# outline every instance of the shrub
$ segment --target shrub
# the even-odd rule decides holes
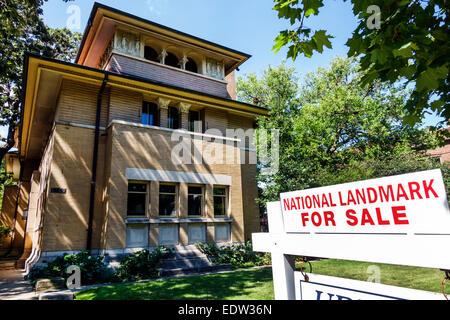
[[[65,254],[62,256],[58,257],[53,261],[49,263],[44,267],[33,267],[27,277],[33,285],[40,279],[61,277],[66,280],[72,274],[67,274],[66,271],[69,266],[74,265],[79,267],[81,272],[81,285],[87,285],[107,282],[112,279],[112,273],[104,262],[104,256],[91,256],[88,251],[84,251],[77,254]]]
[[[250,241],[244,244],[233,244],[225,246],[219,248],[216,244],[198,243],[196,244],[197,248],[209,258],[214,264],[230,264],[237,268],[242,268],[249,267],[266,265],[270,264],[270,255],[254,252]]]
[[[126,256],[122,259],[119,267],[115,275],[116,279],[123,282],[134,281],[138,280],[155,278],[159,275],[157,269],[162,261],[163,258],[172,253],[172,249],[164,247],[158,247],[151,252],[147,250],[140,251],[133,255]]]
[[[11,232],[11,228],[8,227],[3,225],[0,225],[0,248],[2,244],[2,240],[7,237],[10,233]]]

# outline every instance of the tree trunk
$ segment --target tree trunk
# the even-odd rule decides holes
[[[15,133],[16,129],[15,125],[11,124],[9,125],[8,134],[7,140],[5,144],[6,145],[1,146],[0,149],[0,164],[3,160],[5,156],[9,151],[10,149],[14,147],[15,143]]]

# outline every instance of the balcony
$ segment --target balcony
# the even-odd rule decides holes
[[[105,70],[116,73],[140,78],[162,84],[199,92],[211,95],[218,97],[232,99],[227,89],[227,82],[225,81],[187,71],[140,58],[126,55],[120,53],[112,52],[108,62],[105,67]]]

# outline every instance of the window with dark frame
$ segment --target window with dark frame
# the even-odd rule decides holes
[[[129,183],[128,186],[127,209],[127,216],[146,216],[147,206],[147,184],[139,183]]]
[[[191,216],[202,216],[203,214],[203,198],[204,190],[202,186],[188,186],[188,215]]]
[[[214,211],[214,215],[217,216],[226,216],[227,210],[227,189],[224,187],[214,187],[213,191]]]
[[[144,102],[143,104],[142,115],[142,124],[147,125],[157,126],[159,125],[158,120],[159,116],[158,107],[155,103],[148,102]]]
[[[197,111],[189,111],[189,123],[188,127],[189,131],[194,132],[195,132],[195,122],[201,121],[200,120],[200,113]]]
[[[179,113],[177,108],[173,107],[169,107],[168,112],[168,128],[173,129],[179,129]]]
[[[159,216],[176,216],[177,204],[177,189],[176,185],[172,185],[160,184],[159,197]]]

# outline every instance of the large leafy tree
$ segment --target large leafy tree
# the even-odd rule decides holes
[[[392,83],[400,81],[404,87],[415,85],[415,89],[405,105],[405,119],[411,123],[419,122],[429,108],[446,119],[450,119],[450,31],[449,0],[431,0],[427,1],[415,0],[343,0],[350,1],[353,7],[353,12],[359,23],[347,43],[349,57],[359,57],[362,70],[366,71],[361,79],[363,84],[368,84],[375,79]],[[314,51],[321,53],[325,47],[332,48],[330,39],[334,37],[325,30],[312,30],[306,26],[310,17],[320,14],[320,10],[326,2],[322,0],[275,0],[274,10],[278,11],[279,19],[288,19],[293,28],[281,31],[275,42],[274,50],[277,51],[286,45],[289,49],[286,55],[294,60],[300,55],[311,57]]]
[[[281,192],[296,190],[341,183],[415,171],[432,167],[433,161],[426,157],[424,151],[437,145],[438,140],[434,131],[421,129],[420,124],[410,125],[402,122],[405,104],[411,92],[379,81],[374,81],[368,85],[361,85],[360,79],[365,76],[359,65],[348,59],[338,58],[331,62],[329,68],[320,68],[313,73],[307,74],[300,86],[294,69],[282,65],[277,68],[270,68],[259,78],[252,74],[244,78],[239,78],[237,87],[240,100],[256,103],[269,109],[269,117],[263,117],[258,120],[259,128],[268,130],[279,129],[279,171],[272,175],[260,175],[259,180],[263,188],[262,201],[276,200]]]
[[[46,26],[42,19],[42,7],[45,0],[0,0],[0,107],[0,125],[9,126],[8,135],[0,149],[0,162],[4,156],[14,145],[14,137],[16,132],[22,106],[23,91],[22,80],[24,57],[25,52],[36,53],[48,57],[69,61],[75,57],[81,34],[72,32],[67,29],[53,29]],[[71,0],[62,0],[66,2]]]

